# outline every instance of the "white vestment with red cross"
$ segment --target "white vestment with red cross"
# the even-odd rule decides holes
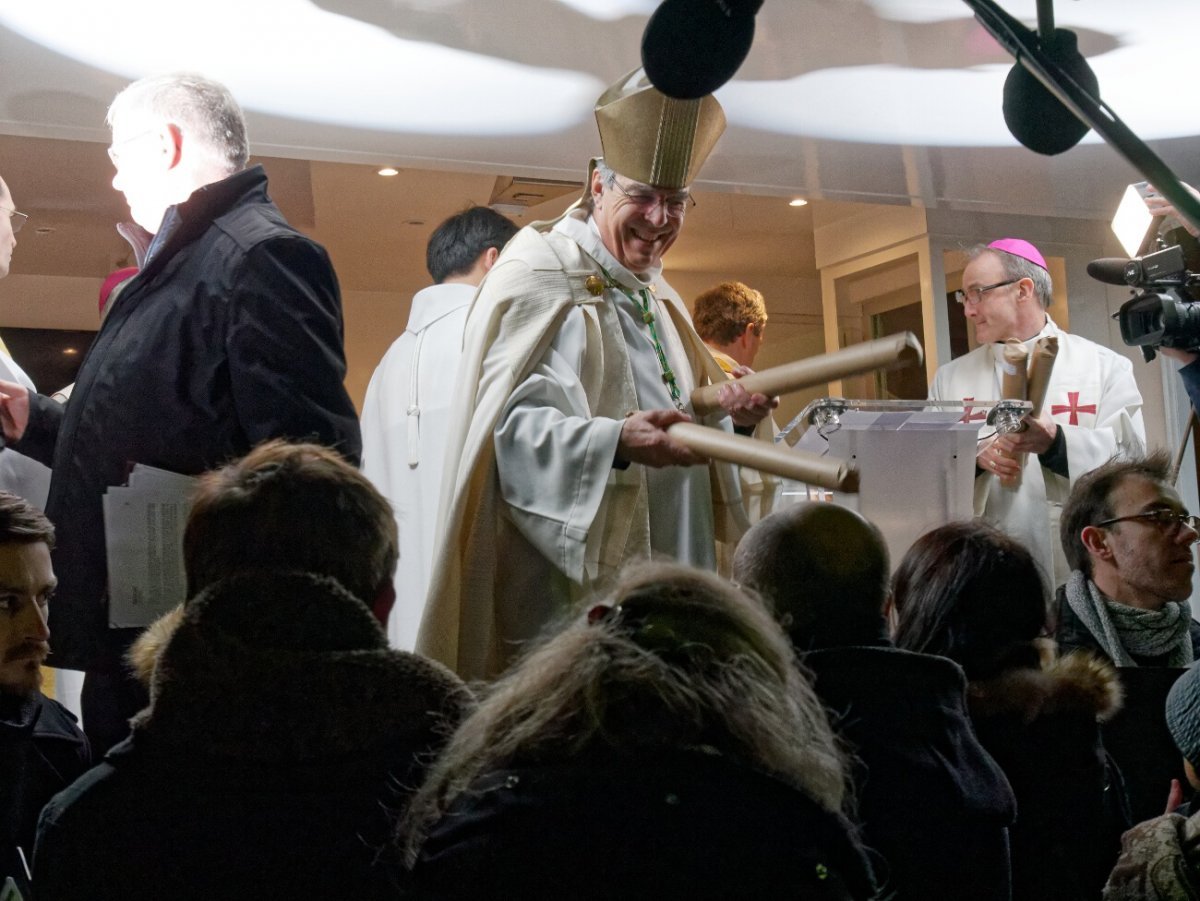
[[[1139,454],[1145,451],[1145,433],[1141,410],[1142,402],[1129,359],[1101,345],[1060,330],[1048,316],[1045,329],[1025,343],[1031,348],[1037,339],[1050,334],[1058,337],[1059,349],[1044,406],[1061,427],[1066,442],[1069,480],[1043,468],[1034,454],[1027,457],[1019,488],[1005,489],[991,473],[976,477],[975,512],[1025,543],[1043,568],[1051,588],[1065,582],[1068,571],[1058,535],[1059,513],[1074,480],[1118,454]],[[930,398],[949,400],[1001,400],[1001,365],[1003,344],[993,344],[979,348],[939,368],[929,391]],[[992,434],[992,427],[982,426],[980,437]]]

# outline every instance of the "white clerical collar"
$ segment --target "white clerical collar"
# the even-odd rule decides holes
[[[662,277],[662,264],[652,267],[642,274],[643,278],[629,270],[617,260],[604,244],[594,219],[588,215],[586,222],[581,218],[581,211],[562,217],[554,226],[555,230],[574,240],[585,252],[599,263],[611,277],[628,289],[635,292],[649,288]]]

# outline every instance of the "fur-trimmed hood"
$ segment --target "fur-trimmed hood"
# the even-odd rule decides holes
[[[184,613],[184,605],[180,604],[154,621],[139,635],[127,652],[126,659],[136,678],[149,691],[153,681],[155,667],[159,656],[182,621]]]
[[[1052,650],[1044,653],[1041,668],[1012,668],[991,679],[971,682],[968,686],[968,706],[973,716],[1019,715],[1028,724],[1043,716],[1070,711],[1092,711],[1097,722],[1107,721],[1120,710],[1123,702],[1123,694],[1117,671],[1106,661],[1087,652],[1076,652],[1057,659]]]
[[[182,753],[268,762],[318,760],[405,747],[418,751],[439,747],[466,714],[472,699],[462,682],[445,667],[417,655],[388,649],[386,635],[367,607],[332,578],[303,573],[267,572],[236,575],[214,585],[156,623],[130,653],[136,669],[150,681],[151,704],[132,721],[135,739]]]

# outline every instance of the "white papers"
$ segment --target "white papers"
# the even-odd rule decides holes
[[[196,481],[193,477],[136,464],[125,487],[109,487],[103,499],[109,595],[109,625],[121,628],[145,626],[186,599],[186,580],[183,567],[182,538]]]

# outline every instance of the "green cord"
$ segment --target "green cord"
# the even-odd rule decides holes
[[[662,380],[667,387],[672,401],[679,410],[684,411],[684,406],[681,401],[681,393],[674,373],[669,364],[655,325],[655,315],[650,308],[649,292],[644,288],[639,291],[640,300],[628,291],[609,274],[602,266],[601,268],[609,287],[615,288],[628,298],[641,310],[643,323],[648,326],[653,345],[662,371]]]

